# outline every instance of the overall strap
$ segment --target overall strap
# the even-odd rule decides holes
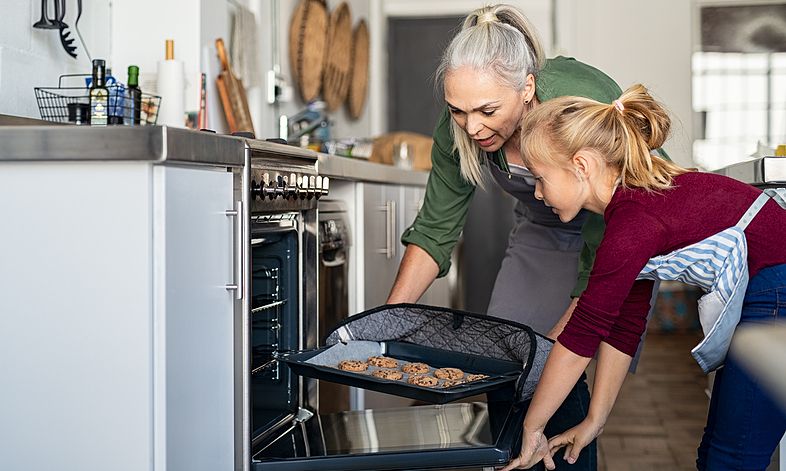
[[[770,195],[766,192],[763,192],[751,205],[748,209],[743,215],[739,221],[735,226],[743,230],[745,230],[754,217],[757,215],[760,210],[766,203],[770,199]]]

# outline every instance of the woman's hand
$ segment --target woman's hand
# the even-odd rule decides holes
[[[588,417],[578,425],[562,433],[551,438],[548,442],[549,450],[549,455],[554,456],[561,447],[566,447],[564,454],[564,460],[570,464],[574,464],[577,460],[582,449],[591,443],[602,432],[604,424],[594,421]]]
[[[526,469],[530,468],[542,460],[543,460],[547,470],[555,470],[555,465],[549,450],[549,445],[542,429],[529,431],[525,428],[523,434],[521,451],[519,456],[513,460],[504,468],[500,471],[509,471],[515,469]]]

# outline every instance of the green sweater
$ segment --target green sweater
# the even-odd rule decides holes
[[[450,130],[450,116],[446,107],[438,121],[433,135],[432,168],[427,185],[424,203],[413,224],[404,231],[401,239],[403,244],[414,244],[425,250],[439,266],[439,276],[445,276],[450,266],[450,256],[464,226],[469,206],[475,187],[464,179],[460,173],[459,158]],[[559,96],[583,96],[603,102],[610,103],[621,95],[621,89],[613,80],[601,71],[574,59],[559,56],[548,60],[536,78],[536,94],[540,103]],[[596,251],[602,238],[605,227],[603,217],[597,214],[590,214],[582,228],[584,244],[579,261],[579,277],[572,295],[577,297],[586,288]],[[509,169],[502,150],[487,155],[505,169]]]

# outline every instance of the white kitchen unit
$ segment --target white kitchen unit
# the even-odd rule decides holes
[[[398,210],[401,206],[401,192],[399,186],[374,183],[358,182],[356,186],[356,201],[362,201],[363,224],[355,226],[356,240],[362,240],[363,247],[362,252],[364,268],[363,273],[363,284],[364,288],[363,301],[364,310],[370,308],[385,304],[397,273],[400,259],[400,253],[403,249],[399,241],[401,220]]]
[[[161,127],[138,128],[16,127],[0,126],[0,281],[3,287],[0,300],[0,378],[0,469],[17,470],[53,467],[62,470],[232,470],[235,465],[235,350],[238,272],[242,206],[243,145],[241,140]]]

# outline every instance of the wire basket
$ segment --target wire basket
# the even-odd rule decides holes
[[[34,87],[37,102],[42,119],[47,121],[64,123],[69,122],[74,119],[74,111],[71,112],[71,120],[69,118],[69,106],[85,105],[89,108],[90,104],[89,87],[63,86],[63,79],[78,77],[84,79],[90,78],[92,75],[78,74],[60,75],[57,87]],[[108,124],[143,125],[156,125],[158,111],[160,107],[161,97],[145,93],[141,93],[141,102],[139,108],[139,122],[135,123],[135,106],[125,85],[118,82],[106,85],[109,92],[108,101]]]

